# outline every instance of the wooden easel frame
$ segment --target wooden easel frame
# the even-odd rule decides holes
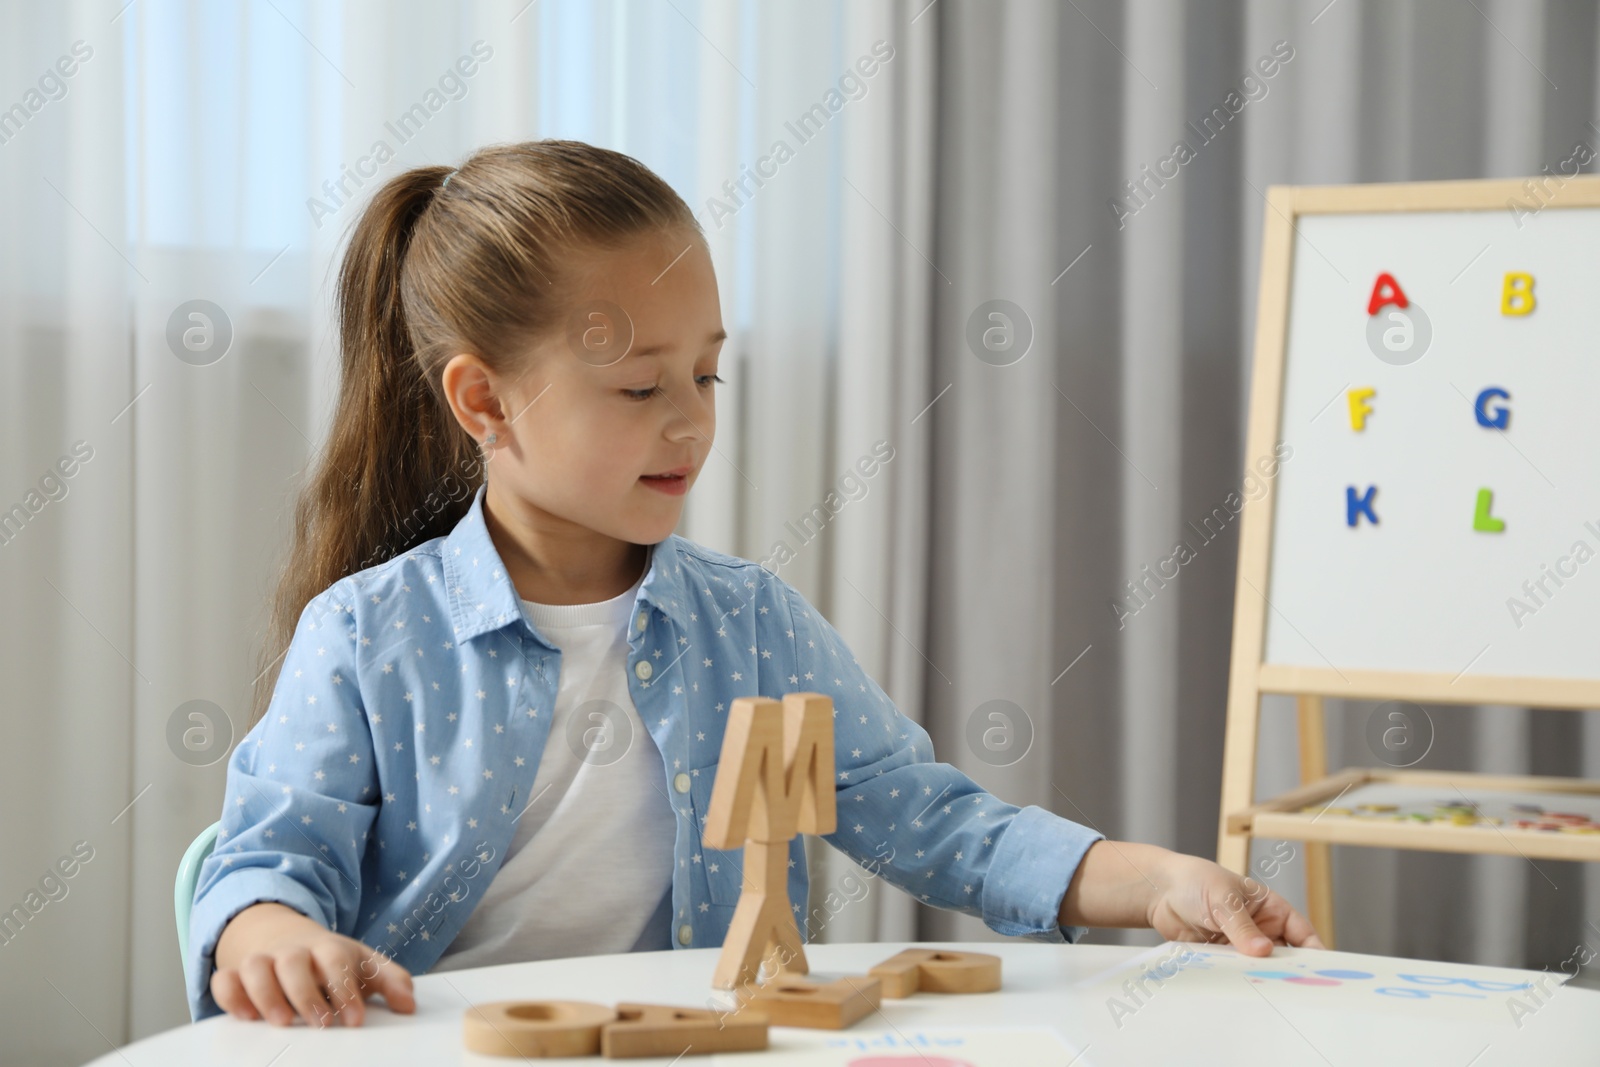
[[[1579,710],[1600,708],[1600,679],[1564,679],[1343,670],[1263,663],[1276,482],[1267,479],[1267,492],[1243,504],[1231,658],[1217,862],[1233,871],[1246,874],[1251,836],[1305,840],[1308,916],[1329,948],[1335,945],[1329,844],[1471,852],[1502,852],[1542,858],[1600,860],[1600,836],[1577,836],[1504,828],[1483,829],[1347,820],[1322,820],[1298,813],[1301,806],[1327,800],[1365,780],[1425,784],[1444,780],[1437,772],[1352,769],[1329,777],[1323,698],[1409,700],[1462,704],[1498,703]],[[1296,221],[1303,214],[1505,210],[1509,201],[1527,202],[1526,178],[1314,187],[1270,186],[1267,192],[1246,458],[1271,454],[1280,430]],[[1265,803],[1255,803],[1255,774],[1262,695],[1271,693],[1297,696],[1301,787]],[[1461,788],[1538,790],[1600,795],[1600,782],[1536,777],[1511,778],[1461,772],[1446,777]],[[1600,206],[1600,177],[1564,177],[1541,211]]]

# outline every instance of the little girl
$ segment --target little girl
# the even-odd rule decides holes
[[[192,1015],[359,1025],[374,991],[396,1012],[414,1011],[410,973],[575,955],[720,945],[741,890],[740,852],[705,848],[700,838],[731,700],[812,690],[834,704],[838,829],[825,839],[880,878],[930,904],[976,915],[1001,934],[1074,942],[1091,926],[1151,926],[1170,939],[1228,939],[1248,954],[1269,955],[1273,943],[1321,947],[1308,923],[1274,892],[1208,861],[1104,836],[1038,807],[1007,805],[934,756],[927,732],[898,711],[823,616],[774,572],[674,535],[685,497],[712,451],[718,356],[725,333],[709,250],[688,206],[659,177],[630,157],[574,141],[487,146],[460,166],[409,169],[379,188],[355,225],[337,283],[343,386],[328,445],[298,503],[294,546],[277,594],[271,649],[286,649],[267,702],[230,758],[218,843],[200,870],[185,971]],[[797,836],[790,855],[790,900],[807,901],[805,853]]]

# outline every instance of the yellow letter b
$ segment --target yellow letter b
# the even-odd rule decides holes
[[[1507,272],[1504,277],[1501,305],[1502,314],[1508,316],[1523,316],[1529,314],[1537,304],[1533,293],[1535,281],[1531,273],[1521,272]]]

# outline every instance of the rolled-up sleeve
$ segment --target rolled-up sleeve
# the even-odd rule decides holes
[[[1088,848],[1105,835],[1037,806],[1018,807],[992,796],[957,767],[935,760],[930,737],[922,727],[905,716],[859,664],[835,628],[789,584],[781,583],[791,619],[794,665],[787,680],[789,691],[816,691],[834,701],[838,828],[824,839],[877,876],[932,905],[978,916],[997,933],[1042,941],[1077,942],[1088,928],[1059,924],[1062,899]]]
[[[380,798],[371,731],[357,679],[358,640],[353,620],[353,590],[339,582],[311,601],[302,612],[266,712],[229,756],[220,830],[214,850],[202,863],[191,914],[185,974],[191,1017],[198,1020],[221,1012],[210,992],[217,943],[228,922],[241,910],[260,902],[280,902],[338,933],[353,934],[360,904],[362,859]]]

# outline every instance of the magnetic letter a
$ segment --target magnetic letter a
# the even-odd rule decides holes
[[[1368,310],[1369,317],[1377,314],[1380,308],[1391,304],[1403,309],[1408,308],[1408,299],[1399,284],[1391,274],[1385,272],[1378,275],[1369,299]]]

